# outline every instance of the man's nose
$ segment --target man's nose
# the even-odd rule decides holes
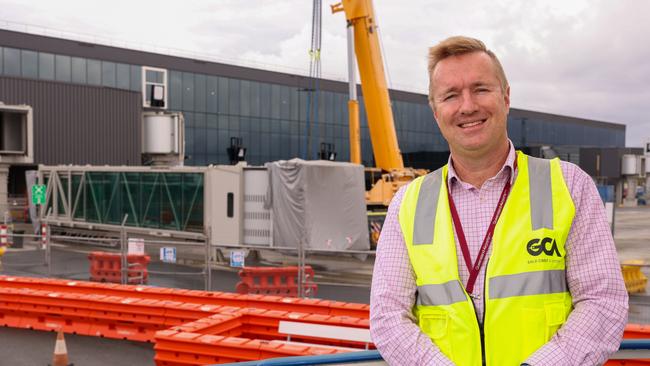
[[[478,106],[474,99],[473,95],[469,91],[465,91],[460,95],[462,96],[460,110],[461,113],[467,115],[472,114],[478,110]]]

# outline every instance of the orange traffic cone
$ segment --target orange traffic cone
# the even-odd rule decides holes
[[[64,337],[64,334],[60,329],[57,334],[57,335],[53,357],[52,364],[49,366],[72,366],[72,364],[69,364],[68,359],[67,349]]]

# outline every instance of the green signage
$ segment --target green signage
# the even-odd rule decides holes
[[[36,205],[41,205],[45,204],[46,200],[46,186],[44,185],[39,185],[37,184],[32,186],[32,203]]]

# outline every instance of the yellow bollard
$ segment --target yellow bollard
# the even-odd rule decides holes
[[[621,267],[624,280],[626,288],[629,293],[641,293],[646,292],[646,290],[648,279],[642,272],[641,269],[644,264],[644,262],[640,260],[629,260],[622,263]]]
[[[6,246],[0,246],[0,270],[2,270],[2,257],[3,255],[6,251]]]

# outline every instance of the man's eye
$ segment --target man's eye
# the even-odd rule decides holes
[[[443,101],[447,101],[452,99],[456,97],[456,94],[451,94],[447,95],[443,97]]]

